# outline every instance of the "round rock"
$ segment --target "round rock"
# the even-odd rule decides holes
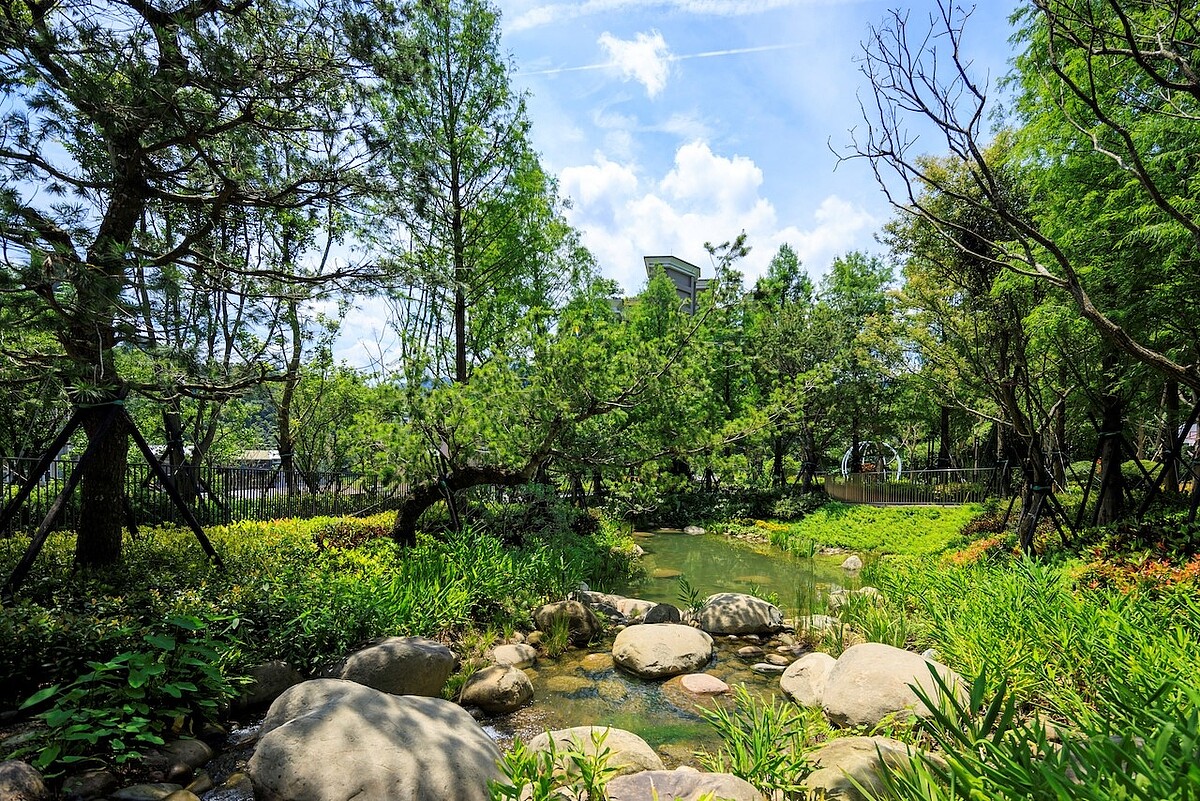
[[[41,774],[31,766],[21,760],[7,760],[0,762],[0,798],[4,801],[43,801],[49,798],[49,793]]]
[[[767,634],[780,630],[783,626],[783,617],[781,611],[775,606],[757,597],[740,593],[719,593],[708,597],[697,616],[697,620],[701,628],[710,634],[729,635]]]
[[[493,650],[492,657],[495,664],[508,667],[525,668],[533,666],[536,660],[537,653],[536,649],[529,645],[522,643],[517,644],[507,644],[498,646]]]
[[[613,660],[617,666],[644,678],[664,678],[685,673],[696,672],[708,664],[714,653],[712,637],[703,631],[686,625],[664,623],[634,626],[624,629],[617,635],[612,648]]]
[[[514,711],[528,704],[533,699],[533,687],[529,678],[520,668],[496,665],[482,669],[472,674],[462,688],[460,702],[463,706],[477,707],[490,714],[500,714]]]
[[[610,754],[609,766],[618,770],[616,775],[624,775],[650,770],[662,770],[664,766],[659,756],[648,743],[636,734],[620,729],[595,726],[581,726],[545,732],[536,736],[529,742],[529,749],[536,752],[547,751],[553,739],[556,753],[561,756],[567,751],[577,751],[593,757],[606,749]],[[568,772],[572,766],[564,765]]]
[[[578,647],[586,644],[600,634],[602,627],[596,615],[582,603],[573,600],[557,602],[545,605],[534,612],[533,616],[538,629],[547,632],[559,621],[565,621],[571,644]]]
[[[455,657],[448,647],[431,639],[416,637],[390,637],[353,653],[323,671],[322,677],[352,681],[384,692],[401,695],[439,696],[454,667]]]
[[[913,758],[919,751],[899,741],[884,737],[837,737],[808,757],[816,769],[804,780],[810,792],[823,791],[826,798],[850,801],[864,801],[884,796],[886,789],[882,777],[884,764],[895,771],[911,764]]]
[[[286,691],[272,705],[262,725],[260,740],[247,766],[259,801],[445,801],[488,801],[488,780],[501,778],[496,765],[501,755],[495,743],[462,707],[438,698],[390,695],[353,682],[325,679],[305,682]]]
[[[754,787],[744,780],[731,774],[717,773],[701,773],[688,770],[650,771],[615,778],[607,784],[606,790],[609,801],[697,801],[704,797],[721,799],[725,801],[763,801],[763,797]]]
[[[919,698],[910,685],[917,685],[927,697],[936,702],[939,697],[939,689],[931,673],[931,667],[941,679],[965,704],[967,699],[966,685],[963,679],[944,665],[925,659],[921,655],[880,643],[863,643],[847,648],[828,672],[822,694],[822,705],[827,716],[833,724],[842,727],[862,726],[873,727],[890,715],[902,712],[910,712],[923,719],[933,713]]]
[[[791,699],[802,706],[821,707],[823,703],[822,699],[826,680],[836,661],[831,655],[821,652],[812,652],[803,656],[791,664],[780,678],[781,690]]]

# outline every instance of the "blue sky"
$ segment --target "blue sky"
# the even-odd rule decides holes
[[[516,88],[527,93],[535,148],[573,205],[568,216],[600,263],[602,271],[633,294],[645,284],[641,256],[674,254],[712,271],[704,241],[722,242],[746,230],[753,253],[740,265],[750,285],[783,242],[793,245],[813,278],[823,275],[834,256],[852,249],[879,251],[872,236],[892,213],[865,163],[838,163],[829,146],[842,149],[861,120],[858,99],[867,89],[856,62],[870,25],[880,23],[890,8],[908,8],[914,29],[936,11],[936,4],[833,0],[497,0],[502,13],[503,46],[514,58]],[[998,78],[1007,68],[1010,0],[981,0],[969,19],[963,47],[979,73]],[[941,152],[931,138],[929,152]]]

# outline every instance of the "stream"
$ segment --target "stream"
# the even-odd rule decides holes
[[[536,691],[532,705],[514,713],[485,720],[485,726],[504,746],[515,737],[526,739],[540,731],[586,725],[612,726],[636,733],[657,750],[669,766],[695,763],[694,750],[719,744],[714,731],[696,714],[693,701],[660,682],[643,680],[615,669],[610,654],[611,636],[585,650],[569,650],[556,658],[540,657],[535,667],[527,670]],[[644,552],[645,577],[626,586],[599,589],[641,599],[685,606],[680,597],[681,577],[703,597],[720,592],[741,592],[765,598],[781,608],[786,619],[824,610],[824,598],[833,587],[857,588],[859,580],[839,567],[846,555],[799,558],[765,545],[753,545],[710,534],[690,535],[679,532],[634,533]],[[767,700],[779,694],[779,677],[751,671],[752,662],[735,654],[748,641],[716,638],[716,657],[704,671],[732,685],[743,683],[752,694]],[[716,702],[732,704],[726,697]]]

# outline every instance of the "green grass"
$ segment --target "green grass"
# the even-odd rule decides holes
[[[982,507],[975,504],[949,507],[912,506],[878,507],[829,502],[797,522],[775,526],[770,535],[771,544],[793,552],[804,553],[812,542],[824,547],[841,547],[857,551],[918,556],[937,554],[960,542],[962,528],[982,513]]]
[[[44,684],[70,681],[84,671],[89,660],[105,661],[142,645],[145,634],[155,634],[162,621],[181,616],[221,622],[222,661],[235,669],[266,659],[285,659],[302,670],[311,670],[369,639],[387,635],[448,635],[477,625],[508,629],[527,623],[530,608],[565,593],[583,579],[598,587],[610,586],[629,568],[631,547],[606,528],[590,534],[543,532],[519,546],[508,546],[500,537],[478,530],[421,539],[414,548],[401,548],[388,537],[391,514],[363,520],[331,519],[249,522],[217,527],[207,532],[227,564],[223,572],[212,568],[187,530],[164,527],[143,530],[139,539],[126,542],[124,561],[113,569],[72,573],[72,537],[52,536],[13,606],[0,613],[0,693],[0,708],[12,708]],[[8,572],[24,550],[27,538],[0,539],[0,571]]]

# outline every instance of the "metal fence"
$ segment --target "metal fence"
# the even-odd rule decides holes
[[[832,499],[848,503],[879,505],[956,505],[981,502],[998,491],[1003,472],[998,468],[975,468],[908,471],[901,474],[899,478],[881,473],[858,473],[845,476],[828,474],[825,478],[825,490]]]
[[[265,520],[289,517],[337,516],[393,509],[406,490],[406,486],[374,478],[326,472],[312,477],[311,485],[296,474],[291,489],[281,469],[229,466],[203,466],[176,477],[178,486],[201,525],[216,525],[241,520]],[[126,512],[138,526],[184,522],[181,515],[147,465],[130,462],[126,478]],[[73,460],[58,460],[39,478],[29,498],[1,535],[38,527],[76,466]],[[31,470],[36,469],[36,459],[0,459],[0,508],[13,497]],[[55,528],[74,529],[79,521],[79,488],[66,504]]]

